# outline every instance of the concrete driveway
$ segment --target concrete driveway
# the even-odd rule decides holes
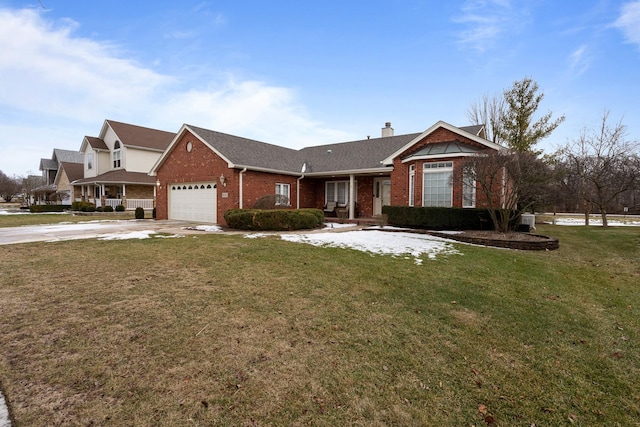
[[[75,223],[56,224],[0,228],[0,245],[34,242],[48,242],[94,238],[98,238],[107,235],[129,233],[135,231],[151,230],[158,233],[181,234],[189,234],[184,228],[197,225],[189,222],[165,220],[115,220],[113,221],[90,221]]]

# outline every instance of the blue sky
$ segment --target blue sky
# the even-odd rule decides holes
[[[640,140],[640,1],[574,0],[472,0],[430,1],[326,0],[321,2],[252,0],[88,2],[54,0],[28,1],[0,0],[0,170],[10,175],[38,174],[40,158],[50,158],[53,148],[79,150],[84,135],[97,136],[106,118],[176,132],[183,122],[293,148],[379,136],[385,121],[391,121],[397,135],[423,131],[440,119],[457,126],[469,125],[465,111],[483,95],[496,95],[527,75],[537,81],[545,96],[539,112],[566,116],[566,121],[538,147],[549,152],[577,136],[583,127],[595,127],[606,109],[612,120],[627,124],[629,140]]]

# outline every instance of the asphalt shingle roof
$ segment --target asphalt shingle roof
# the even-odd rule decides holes
[[[193,126],[186,125],[190,129],[235,165],[295,173],[300,173],[306,163],[305,173],[317,173],[339,171],[360,170],[382,168],[381,161],[389,155],[419,135],[420,133],[362,140],[310,147],[299,150],[292,149],[223,133]]]
[[[68,179],[71,182],[83,178],[84,174],[84,167],[83,163],[61,162],[61,166],[64,170],[66,174]]]
[[[302,163],[297,160],[298,155],[298,151],[288,148],[253,140],[193,126],[186,125],[195,133],[235,165],[242,166],[292,172],[300,172]]]
[[[175,133],[149,128],[124,123],[111,120],[106,121],[119,138],[120,142],[126,146],[145,148],[160,151],[164,151],[175,137]]]
[[[67,150],[61,149],[54,149],[52,158],[59,163],[65,162],[70,163],[83,163],[84,159],[83,154],[78,151]]]
[[[85,137],[85,138],[90,146],[94,149],[107,150],[108,150],[108,148],[105,142],[101,139],[96,137],[86,136]]]
[[[122,169],[110,171],[95,177],[80,179],[73,182],[74,185],[81,184],[90,184],[98,182],[101,183],[110,183],[119,184],[123,183],[128,184],[154,184],[156,179],[155,177],[150,176],[146,173],[132,172],[128,172]]]

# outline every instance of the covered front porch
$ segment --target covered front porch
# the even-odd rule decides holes
[[[156,189],[155,179],[143,173],[127,172],[123,170],[117,170],[108,172],[102,175],[92,178],[86,178],[74,181],[70,184],[76,188],[80,188],[80,196],[75,198],[75,201],[81,201],[93,203],[97,208],[109,206],[115,209],[120,205],[124,206],[126,210],[134,210],[139,207],[141,207],[146,210],[151,210],[155,207]]]
[[[139,207],[141,207],[146,210],[151,210],[154,208],[155,194],[155,186],[150,185],[130,184],[105,184],[95,183],[81,186],[81,196],[75,200],[93,203],[97,208],[109,206],[115,210],[117,206],[121,205],[125,207],[125,210],[134,210]]]
[[[329,177],[318,177],[313,179],[315,194],[315,207],[321,206],[328,218],[334,218],[339,221],[344,220],[356,223],[368,218],[370,223],[377,223],[379,218],[382,214],[382,206],[390,204],[391,186],[391,180],[389,175],[379,174],[351,174],[347,175],[336,175]]]

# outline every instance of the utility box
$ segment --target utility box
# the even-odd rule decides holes
[[[521,219],[520,224],[524,224],[529,226],[530,229],[535,230],[535,215],[533,214],[521,214]]]

